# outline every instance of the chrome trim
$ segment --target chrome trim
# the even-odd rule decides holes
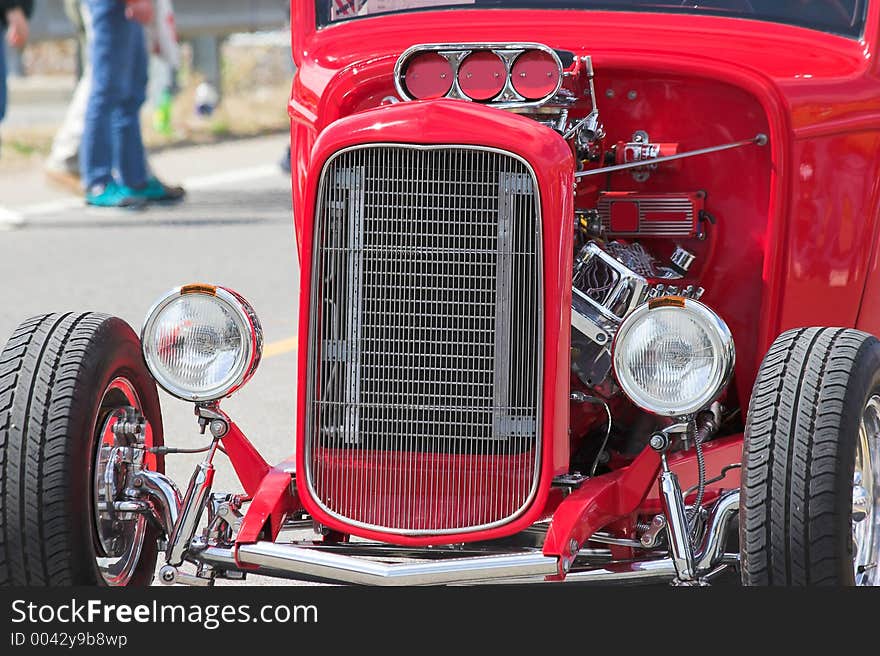
[[[520,508],[514,513],[500,520],[480,525],[458,527],[450,529],[400,529],[354,520],[330,509],[316,491],[313,470],[308,454],[312,453],[315,424],[315,412],[307,408],[305,420],[305,481],[310,495],[323,512],[353,527],[403,535],[452,535],[468,531],[484,530],[509,523],[522,515],[530,506],[536,496],[540,480],[543,442],[542,436],[543,402],[543,369],[544,319],[543,240],[543,221],[541,192],[536,175],[531,165],[519,155],[502,149],[469,145],[451,144],[421,145],[382,142],[352,146],[336,152],[324,162],[320,178],[316,216],[322,213],[329,168],[339,156],[353,151],[369,149],[396,148],[423,151],[431,151],[451,149],[501,155],[519,162],[530,175],[535,202],[535,225],[537,242],[534,266],[538,274],[536,297],[537,348],[539,352],[535,364],[536,370],[535,375],[538,383],[536,412],[535,453],[531,487],[527,497]],[[316,342],[315,335],[317,327],[318,287],[315,283],[318,275],[320,230],[315,229],[311,273],[310,325],[306,395],[309,404],[314,400],[317,366],[315,348]]]
[[[177,522],[182,503],[181,496],[176,484],[169,478],[160,473],[147,470],[138,473],[140,484],[137,489],[150,497],[152,514],[167,537],[171,535]]]
[[[681,490],[676,474],[669,469],[663,456],[663,471],[660,476],[660,488],[663,511],[667,519],[667,533],[669,538],[670,550],[677,578],[683,581],[690,581],[696,578],[695,558],[690,539],[690,531]]]
[[[558,559],[537,553],[453,559],[438,561],[390,564],[306,548],[269,542],[240,545],[237,554],[238,564],[287,575],[301,576],[352,584],[392,586],[404,586],[473,583],[497,579],[555,575],[558,570]],[[202,562],[229,569],[240,569],[230,549],[208,548],[196,555]]]
[[[179,517],[170,536],[166,552],[166,564],[176,567],[182,564],[189,548],[207,504],[213,481],[214,469],[212,461],[218,447],[219,439],[215,438],[204,460],[198,464],[192,476],[183,501]]]
[[[615,537],[603,532],[596,532],[586,541],[595,543],[606,544],[616,546],[622,546],[637,549],[645,549],[646,547],[639,540],[635,540]]]
[[[596,328],[601,332],[611,333],[625,318],[646,300],[648,292],[648,284],[645,277],[634,271],[596,243],[591,241],[580,251],[573,278],[575,282],[573,293],[594,308],[602,317],[590,321],[597,324]],[[606,294],[602,302],[593,299],[583,291],[586,281],[579,280],[582,272],[595,258],[614,272],[616,278],[610,290]],[[623,304],[621,313],[615,313],[614,308]],[[609,325],[613,327],[607,329],[601,324]]]
[[[345,561],[346,568],[340,571],[337,563],[321,559],[320,574],[314,573],[318,566],[311,563],[306,565],[287,563],[272,558],[271,566],[246,563],[253,568],[249,573],[286,578],[313,578],[340,583],[376,585],[432,585],[502,583],[518,584],[525,583],[546,583],[546,577],[557,574],[557,560],[537,554],[510,556],[488,556],[463,559],[440,560],[427,563],[406,563],[394,565],[363,561],[353,571],[349,562]],[[594,583],[660,582],[674,579],[676,571],[670,558],[626,563],[611,563],[606,566],[572,570],[562,582],[581,583]],[[210,547],[197,554],[198,560],[223,571],[241,571],[241,564],[237,563],[231,549]],[[491,569],[487,568],[489,559],[505,559],[506,563],[497,561]],[[414,584],[403,578],[417,575],[419,582]],[[362,569],[368,569],[370,574],[362,574]],[[343,556],[351,561],[361,559]],[[309,551],[304,548],[296,548],[300,551]],[[267,563],[269,558],[261,557]],[[417,573],[412,570],[418,566]]]
[[[564,582],[588,584],[595,583],[600,584],[615,583],[619,584],[634,583],[652,583],[673,582],[677,576],[673,560],[668,558],[654,560],[638,561],[628,563],[610,564],[605,567],[574,571],[568,574]],[[738,564],[738,554],[721,554],[718,559],[718,565],[701,577],[701,583],[708,583],[729,566]]]
[[[652,299],[635,309],[621,324],[612,344],[612,366],[615,378],[626,396],[637,406],[647,412],[661,416],[682,418],[691,416],[707,407],[715,401],[731,380],[735,365],[736,355],[733,337],[729,328],[722,318],[707,306],[691,298],[675,297],[675,305],[664,303],[663,298]],[[650,407],[640,390],[634,389],[620,375],[619,361],[622,350],[628,348],[627,340],[634,327],[649,313],[666,309],[687,312],[699,319],[703,325],[715,333],[720,349],[716,354],[718,370],[713,382],[713,387],[706,389],[700,397],[691,400],[690,404],[680,407],[673,407],[668,404],[662,407]]]
[[[511,43],[439,43],[421,44],[410,47],[398,58],[394,68],[394,79],[395,87],[400,97],[406,101],[417,100],[408,94],[405,84],[404,67],[414,55],[435,51],[449,61],[453,76],[452,85],[444,98],[462,100],[483,104],[502,109],[539,107],[550,102],[562,87],[564,67],[557,53],[551,48],[541,43],[515,42]],[[507,78],[501,92],[493,99],[485,101],[473,100],[461,90],[458,80],[458,74],[461,63],[468,55],[478,51],[491,51],[504,61],[507,71]],[[559,78],[555,89],[544,97],[535,101],[527,100],[514,89],[511,72],[518,56],[530,50],[539,50],[551,55],[559,68]]]
[[[354,557],[380,559],[450,560],[471,557],[504,556],[528,553],[541,553],[540,547],[506,546],[489,543],[473,543],[458,545],[446,545],[434,547],[412,547],[367,541],[355,541],[343,543],[326,543],[319,541],[284,539],[289,532],[282,528],[276,544],[287,544],[319,551],[336,553]],[[613,560],[610,549],[590,548],[581,548],[577,555],[578,561],[606,562]]]
[[[695,563],[696,571],[702,575],[714,568],[718,563],[725,546],[724,542],[731,522],[738,512],[740,501],[740,490],[730,490],[722,494],[710,511],[705,535],[700,548],[695,557]]]
[[[868,400],[862,413],[857,440],[852,491],[852,518],[853,566],[856,586],[880,586],[880,396],[874,395]]]
[[[641,168],[658,164],[734,149],[750,145],[761,147],[766,146],[769,141],[767,135],[760,133],[753,138],[712,147],[705,148],[678,154],[616,165],[603,167],[574,173],[576,180],[582,178],[591,176]]]
[[[672,559],[665,558],[656,560],[640,561],[622,564],[610,564],[604,567],[571,572],[566,575],[565,582],[578,583],[613,583],[661,581],[672,580],[676,575],[676,569]]]
[[[164,378],[156,369],[151,348],[150,334],[159,315],[171,302],[182,296],[188,286],[181,286],[171,290],[157,300],[147,313],[140,335],[144,358],[152,376],[163,389],[173,396],[185,401],[202,403],[221,399],[230,395],[245,385],[253,376],[261,361],[263,345],[263,332],[261,324],[253,308],[245,298],[233,290],[217,286],[212,294],[201,291],[191,291],[187,294],[199,294],[215,298],[228,308],[237,321],[241,333],[244,350],[240,361],[236,366],[235,374],[221,387],[217,387],[209,393],[194,393]]]
[[[721,495],[710,511],[706,532],[700,548],[692,557],[692,578],[702,580],[711,579],[720,565],[735,565],[738,561],[738,555],[724,553],[725,539],[731,522],[739,511],[740,490],[730,490]],[[679,577],[683,567],[687,568],[688,557],[674,556],[657,560],[639,561],[628,563],[613,563],[601,568],[591,568],[583,570],[576,567],[566,575],[566,582],[617,582],[657,580],[672,580]]]
[[[612,364],[612,341],[623,319],[646,300],[649,288],[646,278],[619,260],[610,251],[611,244],[601,247],[591,240],[578,254],[574,266],[571,306],[572,346],[572,369],[582,381],[590,387],[598,387],[608,378]]]
[[[286,578],[312,578],[341,583],[375,585],[424,585],[545,582],[546,577],[559,574],[558,560],[533,549],[511,554],[449,558],[454,550],[445,548],[436,553],[430,548],[419,549],[367,542],[359,553],[359,543],[324,545],[310,543],[290,544],[260,542],[239,546],[237,556],[234,550],[213,546],[191,550],[194,560],[223,571],[247,571],[251,573]],[[675,580],[677,572],[675,562],[670,558],[611,563],[598,567],[583,564],[581,558],[604,558],[610,555],[606,550],[581,550],[572,569],[565,577],[565,582],[623,583],[637,581]],[[725,533],[739,506],[739,490],[733,490],[723,494],[712,508],[703,545],[695,557],[695,573],[702,582],[717,574],[720,566],[738,564],[737,555],[723,553]],[[405,562],[392,564],[368,560],[369,557],[431,559],[426,562]]]
[[[670,259],[671,263],[686,274],[692,265],[696,257],[694,254],[678,245],[677,245]]]
[[[129,481],[144,465],[144,443],[147,427],[141,402],[134,385],[128,378],[121,376],[113,379],[105,389],[100,402],[96,419],[102,423],[96,427],[91,486],[93,539],[96,555],[95,561],[100,575],[108,586],[127,586],[137,571],[147,534],[147,516],[125,510],[125,503],[117,507]]]

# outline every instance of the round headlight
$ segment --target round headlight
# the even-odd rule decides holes
[[[725,322],[709,308],[697,301],[676,297],[664,297],[644,303],[625,319],[616,335],[613,347],[613,365],[617,380],[625,394],[639,407],[654,414],[671,417],[687,417],[705,408],[719,396],[732,374],[735,358],[733,339]]]
[[[246,300],[232,290],[206,285],[190,285],[172,290],[155,304],[147,316],[142,333],[142,345],[146,363],[158,384],[169,393],[182,399],[197,402],[213,401],[227,396],[245,384],[253,375],[260,361],[262,350],[262,329],[256,314]]]

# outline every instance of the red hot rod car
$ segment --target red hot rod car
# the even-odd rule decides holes
[[[255,373],[263,344],[259,321],[242,295],[201,283],[177,288],[152,307],[139,338],[122,320],[91,314],[48,314],[22,324],[0,355],[0,440],[3,524],[0,539],[0,584],[135,584],[150,581],[159,558],[162,582],[199,584],[256,573],[298,579],[373,584],[439,584],[499,581],[668,581],[697,586],[732,574],[746,584],[880,584],[880,341],[880,184],[880,2],[859,0],[717,0],[709,2],[622,0],[294,0],[292,28],[296,74],[291,97],[293,192],[301,276],[296,456],[271,467],[219,405]],[[182,495],[167,476],[157,385],[193,406],[206,439],[205,456]],[[231,458],[241,490],[212,489],[216,451]]]

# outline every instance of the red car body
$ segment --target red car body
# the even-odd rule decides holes
[[[491,531],[443,536],[442,542],[466,542],[508,535],[544,518],[554,517],[545,552],[563,554],[573,536],[580,545],[596,529],[659,505],[654,484],[660,460],[652,453],[610,476],[592,480],[564,501],[551,492],[550,479],[568,471],[569,386],[568,357],[571,245],[567,222],[573,167],[519,117],[458,101],[430,101],[385,107],[381,100],[393,92],[393,69],[399,54],[417,42],[539,42],[593,57],[599,98],[610,142],[624,140],[632,123],[688,150],[761,132],[770,136],[770,148],[720,153],[683,164],[674,174],[676,189],[709,188],[720,227],[712,241],[712,264],[703,271],[708,302],[732,328],[738,352],[734,388],[741,406],[746,408],[759,363],[773,339],[787,328],[808,324],[852,326],[870,332],[880,332],[877,249],[880,134],[880,85],[875,54],[880,6],[871,5],[863,40],[857,40],[779,24],[722,17],[589,11],[517,10],[462,10],[383,16],[315,29],[314,2],[294,2],[293,41],[297,69],[291,99],[294,214],[302,274],[300,335],[308,335],[312,224],[318,173],[329,154],[352,144],[377,142],[478,144],[510,149],[537,164],[550,233],[559,239],[545,239],[546,287],[544,401],[545,405],[543,469],[539,491],[528,512],[512,523]],[[327,515],[300,484],[300,500],[315,519],[340,532],[404,544],[437,544],[438,536],[409,537],[358,529]],[[711,446],[710,475],[739,458],[742,435],[732,435]],[[297,452],[304,453],[305,385],[300,385]],[[669,191],[671,176],[655,175],[640,190]],[[300,350],[300,381],[306,380],[308,353]],[[682,456],[679,471],[687,478],[689,456]],[[724,480],[724,487],[738,487],[735,473]],[[866,173],[846,176],[840,167]],[[580,189],[579,198],[596,191]]]
[[[845,326],[880,333],[880,277],[877,248],[880,225],[880,83],[877,60],[880,3],[871,3],[861,40],[780,24],[723,17],[680,14],[547,10],[444,10],[373,17],[317,28],[314,1],[293,1],[293,53],[297,67],[289,107],[292,124],[293,203],[301,276],[299,380],[308,379],[313,228],[319,181],[325,162],[337,151],[354,145],[376,143],[476,145],[507,150],[533,164],[542,195],[544,284],[543,416],[539,482],[526,510],[508,522],[482,530],[435,534],[405,534],[362,527],[326,511],[300,474],[294,496],[289,496],[289,462],[262,479],[265,464],[253,453],[234,460],[255,499],[238,538],[239,545],[278,533],[284,514],[303,509],[335,539],[353,535],[391,544],[417,546],[476,542],[513,535],[540,521],[550,521],[543,552],[568,562],[599,528],[623,539],[635,537],[638,518],[650,518],[661,506],[656,484],[661,458],[651,449],[609,464],[610,472],[587,480],[570,494],[553,485],[553,479],[570,473],[571,433],[582,434],[601,417],[570,403],[572,380],[569,369],[572,239],[570,227],[575,161],[562,140],[547,140],[547,129],[529,119],[461,99],[388,103],[395,93],[394,68],[400,54],[417,43],[510,43],[535,41],[593,59],[599,101],[609,142],[627,141],[634,125],[687,151],[762,134],[769,135],[769,147],[730,150],[687,161],[637,182],[624,173],[613,176],[612,190],[658,192],[706,189],[716,222],[710,239],[695,245],[706,302],[729,324],[736,343],[737,359],[728,402],[745,412],[760,362],[774,338],[787,328],[809,324]],[[714,478],[725,466],[741,461],[742,433],[734,431],[706,444],[707,477]],[[307,386],[299,384],[296,471],[305,471]],[[695,483],[694,453],[681,451],[668,459],[685,489]],[[378,464],[366,456],[344,462],[354,486],[369,484],[362,474]],[[708,488],[707,499],[740,485],[734,470]],[[573,205],[594,203],[602,184],[580,184]],[[427,460],[416,465],[418,472],[443,471],[443,462]],[[632,550],[618,546],[611,550],[624,559]]]
[[[880,585],[880,338],[880,147],[880,0],[711,0],[703,2],[560,0],[549,4],[579,9],[515,9],[531,0],[293,0],[292,43],[297,69],[290,98],[292,186],[300,281],[296,456],[272,467],[219,405],[252,377],[262,355],[263,329],[245,297],[222,286],[195,284],[175,288],[152,305],[139,338],[122,319],[94,314],[45,314],[22,323],[0,356],[0,377],[8,381],[0,414],[0,451],[11,483],[1,493],[10,517],[26,517],[22,533],[0,531],[7,583],[149,584],[162,549],[161,582],[203,585],[256,573],[295,579],[385,585],[561,580],[590,582],[668,580],[678,585],[704,585],[736,570],[746,585]],[[209,444],[199,449],[165,448],[157,385],[193,407]],[[162,470],[165,453],[204,453],[183,495]],[[214,455],[227,454],[245,493],[214,492]],[[68,504],[44,503],[48,489]]]

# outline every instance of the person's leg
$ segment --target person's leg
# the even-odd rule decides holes
[[[79,80],[62,124],[54,138],[51,151],[46,164],[47,169],[78,174],[79,170],[79,153],[85,127],[85,118],[90,95],[90,71],[87,70],[84,76]]]
[[[5,29],[0,28],[0,122],[2,122],[6,112],[6,73],[7,75],[5,57]]]
[[[123,190],[126,194],[144,201],[174,202],[182,200],[185,196],[185,190],[178,186],[165,185],[151,172],[147,163],[141,134],[140,109],[146,98],[149,59],[143,29],[138,23],[130,23],[130,37],[132,64],[131,73],[129,77],[130,83],[125,99],[114,114],[113,119],[114,132],[118,138],[115,144],[118,149],[115,155],[116,168]]]
[[[113,110],[112,119],[114,158],[115,169],[122,185],[129,188],[138,189],[145,187],[148,181],[144,148],[141,133],[140,110],[146,98],[147,74],[147,52],[143,26],[133,21],[126,21],[127,46],[125,56],[129,59],[130,65],[123,97]]]
[[[80,49],[83,54],[81,64],[83,72],[74,92],[63,122],[54,138],[51,152],[47,160],[46,167],[48,171],[79,177],[79,153],[83,136],[85,119],[91,88],[91,65],[88,54],[90,35],[82,23],[78,0],[65,0],[65,9],[72,20],[75,15],[81,20],[76,23],[80,42]]]
[[[116,0],[83,0],[83,18],[91,37],[89,48],[89,58],[91,62],[91,88],[86,109],[83,138],[80,155],[80,168],[86,190],[109,185],[113,180],[114,136],[112,117],[116,108],[125,97],[131,72],[131,58],[126,56],[130,51],[128,40],[128,22],[125,17],[125,4]]]

